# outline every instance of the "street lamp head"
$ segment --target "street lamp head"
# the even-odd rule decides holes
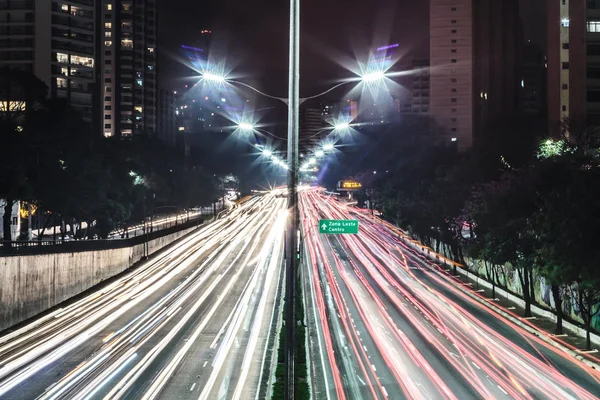
[[[382,71],[377,71],[369,73],[368,73],[362,76],[361,78],[362,82],[369,83],[369,82],[373,82],[381,80],[385,77],[385,73]]]
[[[350,124],[347,122],[343,122],[336,124],[334,127],[335,130],[344,130],[349,128]]]
[[[225,77],[214,73],[206,72],[202,74],[202,78],[209,81],[221,83],[225,82]]]
[[[332,143],[328,143],[323,145],[323,150],[326,151],[332,151],[334,149],[334,145]]]
[[[254,126],[252,124],[244,122],[238,124],[238,129],[239,129],[243,131],[250,131],[254,130]]]
[[[271,151],[267,149],[266,149],[262,151],[262,154],[267,157],[271,157],[272,155],[272,151]]]

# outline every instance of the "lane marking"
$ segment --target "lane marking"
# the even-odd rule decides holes
[[[194,382],[190,388],[190,391],[191,393],[194,389],[196,385],[196,382]]]

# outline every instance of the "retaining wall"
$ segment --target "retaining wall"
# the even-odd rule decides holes
[[[145,243],[139,243],[127,247],[119,246],[115,243],[116,248],[86,251],[63,252],[29,255],[19,255],[0,257],[0,331],[45,311],[79,294],[104,281],[121,273],[143,258]],[[148,240],[148,254],[154,253],[199,227],[194,226]]]

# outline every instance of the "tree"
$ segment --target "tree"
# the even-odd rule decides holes
[[[465,215],[474,228],[474,234],[478,239],[479,253],[485,261],[500,265],[511,264],[517,271],[525,303],[525,317],[531,316],[531,307],[533,290],[534,243],[528,220],[536,210],[536,180],[535,171],[527,170],[507,171],[500,180],[480,185],[474,194],[465,211]]]
[[[19,200],[31,200],[30,166],[33,161],[28,150],[39,138],[30,127],[34,115],[40,104],[44,101],[47,91],[45,84],[33,75],[22,71],[3,69],[0,73],[0,198],[6,199],[3,222],[3,234],[4,240],[11,241],[11,214],[14,203]]]
[[[600,173],[597,166],[590,160],[569,157],[553,161],[554,167],[550,169],[557,185],[544,196],[540,209],[533,218],[538,244],[538,255],[541,274],[549,280],[557,312],[557,332],[562,332],[562,295],[566,286],[575,283],[577,292],[577,301],[587,333],[587,347],[590,348],[591,319],[598,313],[600,300],[600,252],[597,245],[600,235],[600,207],[597,200],[600,195]]]

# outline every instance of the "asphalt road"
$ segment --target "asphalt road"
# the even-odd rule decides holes
[[[122,399],[254,399],[270,377],[267,343],[276,333],[281,293],[285,199],[277,198],[271,193],[251,198],[236,206],[223,218],[197,231],[126,275],[79,300],[40,318],[17,330],[0,337],[0,399],[91,399],[95,398]]]
[[[318,189],[301,191],[301,213],[304,237],[304,254],[309,260],[303,272],[312,383],[316,399],[327,399],[593,399],[600,394],[600,372],[592,369],[509,321],[474,299],[467,288],[461,288],[437,267],[404,245],[390,227],[360,210],[342,204]],[[318,228],[319,219],[359,219],[359,231],[357,235],[320,234]]]

